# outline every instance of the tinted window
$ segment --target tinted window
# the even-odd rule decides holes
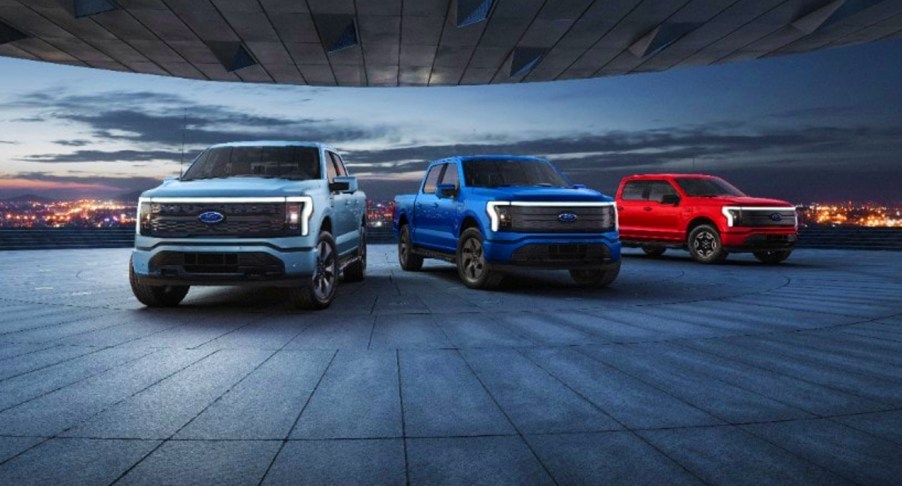
[[[423,194],[433,194],[436,188],[443,165],[436,165],[431,169],[427,175],[423,188]]]
[[[455,188],[459,188],[459,181],[458,168],[456,164],[447,164],[441,182],[443,184],[453,184]]]
[[[331,153],[327,153],[327,159],[325,162],[327,173],[328,180],[330,183],[334,182],[334,179],[338,174],[334,159]]]
[[[676,179],[677,183],[688,196],[703,197],[726,196],[746,196],[743,192],[733,186],[720,178],[709,177],[707,178],[680,178]]]
[[[339,155],[334,153],[330,153],[332,159],[335,164],[338,176],[347,176],[347,171],[344,165],[342,160]]]
[[[624,187],[621,197],[624,200],[644,200],[647,196],[649,187],[649,183],[642,181],[632,181],[627,183]]]
[[[565,187],[570,185],[559,172],[548,162],[538,160],[500,159],[474,159],[465,161],[463,166],[465,179],[467,187],[489,187],[528,186]]]
[[[321,177],[319,163],[318,149],[311,147],[264,147],[220,147],[207,150],[193,163],[182,180],[193,180],[213,178],[243,177],[283,178],[297,180],[317,179]]]
[[[652,181],[648,198],[650,201],[661,202],[665,195],[676,195],[678,194],[675,188],[667,181]]]

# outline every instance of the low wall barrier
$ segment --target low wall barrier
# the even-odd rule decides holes
[[[0,229],[0,250],[80,249],[101,248],[124,248],[134,246],[134,230],[129,228],[117,229]],[[902,251],[902,228],[859,228],[803,228],[800,233],[798,248],[842,249]],[[372,243],[392,243],[396,241],[391,229],[385,226],[368,228],[368,241]]]

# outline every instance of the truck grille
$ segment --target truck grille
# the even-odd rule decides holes
[[[614,206],[575,207],[529,206],[515,206],[511,206],[512,231],[527,232],[607,232],[615,229]]]
[[[785,210],[760,210],[743,208],[741,218],[740,226],[751,227],[795,227],[797,215],[796,211],[791,209]]]
[[[580,244],[530,244],[517,249],[512,256],[512,263],[521,264],[592,264],[605,263],[610,260],[610,249],[604,245]]]
[[[168,270],[178,273],[199,274],[243,274],[251,276],[280,276],[284,274],[284,266],[283,262],[269,254],[260,252],[222,253],[166,252],[161,252],[151,259],[150,264],[151,271],[164,273]]]
[[[289,233],[285,223],[285,203],[236,203],[214,204],[176,203],[154,204],[152,206],[152,214],[150,228],[150,236],[158,237],[179,238],[198,237],[259,238],[285,236]],[[208,212],[217,212],[223,216],[222,222],[214,224],[203,223],[199,218],[200,215]]]

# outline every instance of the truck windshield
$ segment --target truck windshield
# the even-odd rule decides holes
[[[687,196],[696,197],[738,196],[745,196],[745,194],[741,191],[727,182],[719,178],[677,178],[676,181],[680,188],[685,192]]]
[[[244,146],[240,147],[223,147],[211,148],[200,155],[187,171],[182,180],[194,180],[218,178],[241,177],[278,178],[296,180],[320,179],[321,175],[318,149],[314,147],[292,146]]]
[[[483,187],[487,188],[517,186],[565,187],[570,185],[559,172],[547,162],[536,160],[508,159],[477,159],[464,161],[464,170],[465,182],[468,187]]]

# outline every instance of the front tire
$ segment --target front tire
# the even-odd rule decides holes
[[[753,252],[754,257],[764,264],[773,265],[779,264],[787,259],[793,251],[790,250],[771,250],[767,251],[759,251]]]
[[[338,263],[338,256],[335,241],[331,234],[325,231],[320,233],[316,246],[316,267],[307,285],[289,289],[289,300],[296,308],[318,310],[327,308],[331,304],[335,297],[337,289],[339,272]]]
[[[691,231],[688,237],[687,244],[688,249],[693,259],[698,262],[705,264],[721,263],[725,260],[728,254],[723,247],[718,230],[714,227],[708,224],[704,224],[696,227]]]
[[[363,281],[366,275],[367,261],[367,248],[366,227],[365,224],[360,227],[359,234],[359,240],[356,260],[345,268],[344,273],[344,280],[350,282],[356,282]]]
[[[585,287],[603,288],[611,284],[618,277],[621,267],[621,261],[617,261],[614,265],[606,269],[600,270],[581,270],[575,269],[570,271],[571,278],[579,285]]]
[[[498,286],[502,280],[503,275],[490,269],[484,254],[483,238],[479,230],[475,228],[468,228],[461,235],[458,241],[456,260],[459,277],[467,287],[475,289],[490,289]]]
[[[190,288],[189,286],[158,286],[146,285],[139,282],[135,273],[131,260],[129,263],[129,281],[134,294],[138,301],[148,307],[174,307],[180,304],[187,294]]]
[[[399,233],[398,252],[399,263],[402,269],[406,271],[419,271],[423,265],[423,257],[414,254],[412,241],[409,226],[405,224],[401,228]]]

